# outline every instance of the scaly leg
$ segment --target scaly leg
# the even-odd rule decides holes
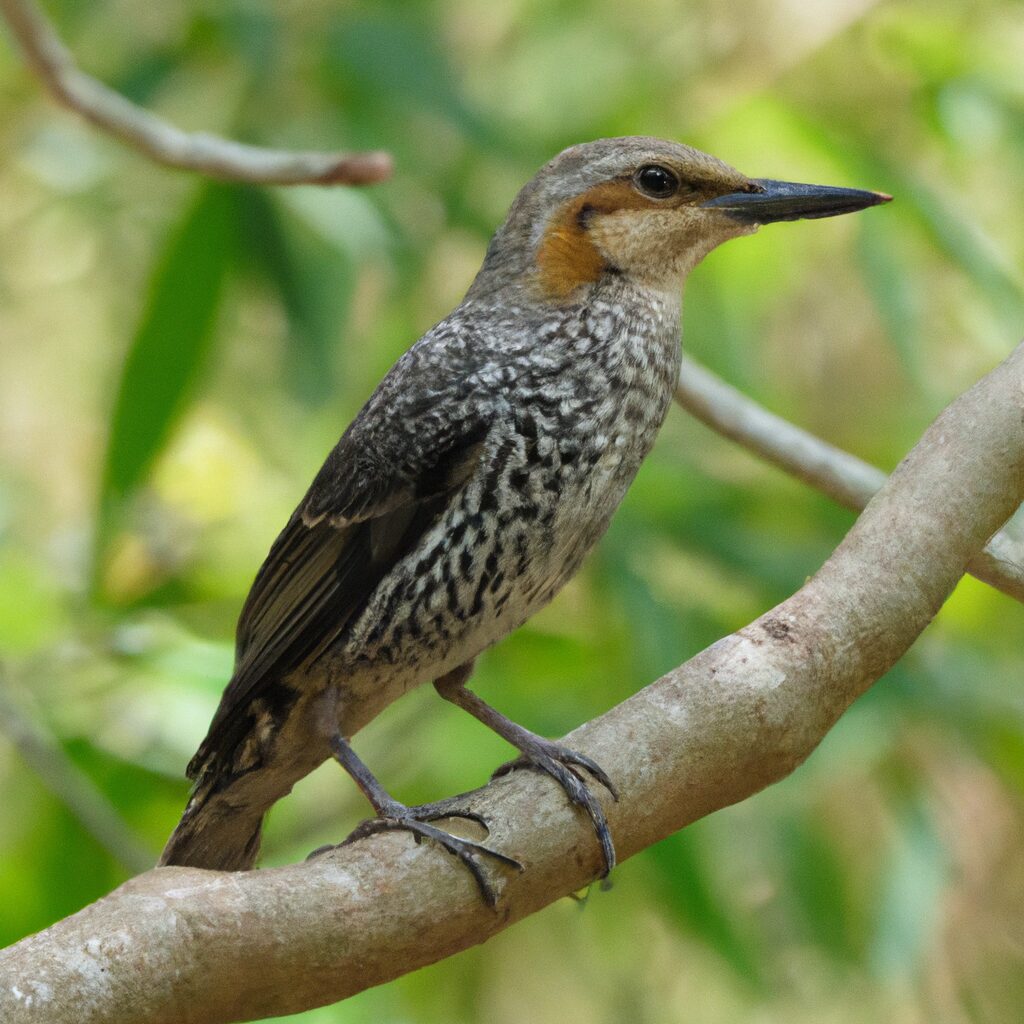
[[[353,779],[372,805],[378,817],[363,822],[339,845],[343,846],[378,832],[397,830],[412,832],[418,844],[423,837],[432,840],[461,861],[473,875],[485,901],[492,907],[497,904],[497,894],[488,880],[478,859],[480,853],[492,857],[502,863],[522,870],[519,862],[480,843],[452,835],[428,823],[447,818],[461,818],[473,821],[486,828],[486,820],[474,811],[452,808],[447,801],[411,807],[402,804],[392,798],[344,738],[337,734],[331,740],[331,748],[335,758]],[[311,858],[336,847],[324,846],[313,852]]]
[[[473,669],[472,661],[453,670],[433,683],[441,697],[467,711],[521,751],[524,757],[499,768],[495,775],[505,774],[524,763],[536,767],[550,775],[560,784],[572,803],[584,809],[591,819],[604,856],[605,868],[602,877],[607,877],[616,863],[615,849],[603,809],[590,790],[578,769],[585,769],[604,786],[615,800],[619,798],[615,786],[601,767],[588,757],[533,733],[507,718],[465,687]]]

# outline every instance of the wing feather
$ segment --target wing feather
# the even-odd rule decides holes
[[[238,622],[235,669],[207,735],[187,770],[193,780],[210,770],[230,767],[234,752],[253,726],[255,700],[273,698],[284,678],[310,662],[339,637],[360,612],[387,571],[407,554],[439,518],[451,497],[467,479],[483,453],[487,424],[465,418],[439,445],[429,448],[421,464],[396,476],[380,469],[386,462],[359,448],[351,429],[333,451],[306,496],[275,541],[252,586]]]

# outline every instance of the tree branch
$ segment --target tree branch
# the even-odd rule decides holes
[[[335,1001],[469,947],[591,881],[600,869],[600,856],[589,821],[567,807],[562,791],[548,778],[521,770],[473,793],[471,805],[491,822],[490,844],[524,862],[524,873],[504,873],[498,913],[485,907],[468,872],[443,852],[399,834],[378,835],[300,865],[243,873],[215,873],[177,867],[149,871],[78,913],[0,953],[0,1017],[9,1024],[45,1019],[50,1024],[145,1020],[151,1024],[214,1024],[284,1014]],[[952,590],[968,562],[1024,498],[1024,343],[1005,362],[948,408],[901,463],[821,570],[794,596],[569,736],[570,743],[602,764],[620,788],[621,800],[606,807],[620,857],[625,859],[704,815],[745,798],[788,774],[807,757],[846,708],[906,651]]]
[[[58,102],[157,162],[227,180],[267,184],[366,185],[387,179],[392,171],[392,158],[385,152],[346,153],[290,152],[247,145],[206,133],[188,133],[150,113],[78,69],[73,58],[58,37],[53,26],[33,0],[0,0],[0,7],[30,66]]]
[[[887,479],[884,472],[770,412],[693,360],[684,355],[676,392],[677,403],[710,428],[822,492],[840,504],[855,511],[861,511]],[[1024,603],[1024,555],[1019,544],[1000,530],[968,564],[969,574]]]

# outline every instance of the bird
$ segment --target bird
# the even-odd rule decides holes
[[[597,788],[618,799],[614,782],[593,759],[514,723],[468,688],[476,658],[549,602],[573,575],[607,528],[667,415],[681,363],[680,328],[683,285],[688,274],[714,247],[771,222],[847,214],[890,200],[883,192],[750,178],[715,157],[678,142],[634,135],[572,145],[545,164],[516,196],[461,304],[400,356],[342,435],[263,561],[239,616],[234,669],[205,738],[186,770],[194,789],[159,863],[222,870],[249,870],[257,859],[265,813],[305,775],[332,757],[349,774],[375,811],[345,842],[396,829],[437,844],[468,867],[488,904],[497,900],[485,863],[522,867],[512,855],[442,829],[436,822],[460,817],[487,824],[471,807],[447,800],[410,808],[392,797],[354,750],[352,736],[404,693],[425,683],[491,728],[521,753],[505,770],[532,766],[552,777],[567,794],[567,812],[589,815],[607,876],[615,864],[615,847]]]

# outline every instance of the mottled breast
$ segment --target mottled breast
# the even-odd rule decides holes
[[[532,326],[528,336],[505,337],[492,365],[483,367],[495,414],[479,466],[421,542],[382,582],[347,635],[339,665],[355,690],[375,691],[374,702],[387,699],[376,687],[402,692],[474,657],[546,604],[573,574],[604,530],[652,445],[669,407],[679,367],[678,301],[669,296],[632,295],[624,287]]]

